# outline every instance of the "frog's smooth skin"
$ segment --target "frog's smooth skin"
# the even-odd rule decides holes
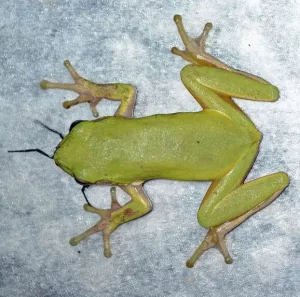
[[[200,225],[209,229],[206,237],[186,264],[191,268],[205,250],[213,246],[217,246],[228,264],[232,261],[225,244],[225,235],[253,214],[270,204],[289,184],[287,173],[279,172],[243,183],[256,158],[262,136],[253,123],[233,101],[231,97],[262,101],[275,102],[279,96],[278,89],[259,77],[233,69],[205,52],[205,42],[212,25],[207,23],[200,37],[193,39],[186,34],[180,16],[176,15],[174,19],[186,48],[183,52],[173,47],[172,52],[180,56],[191,63],[181,70],[181,80],[204,111],[147,116],[142,118],[133,118],[136,89],[133,85],[117,83],[109,84],[96,84],[82,78],[66,60],[65,64],[76,84],[64,84],[42,81],[40,86],[44,89],[54,88],[71,90],[78,93],[79,97],[75,100],[64,102],[63,107],[68,108],[79,103],[88,102],[95,117],[99,117],[96,107],[97,103],[104,98],[111,100],[120,100],[120,105],[114,116],[101,118],[91,121],[83,121],[74,126],[57,147],[54,156],[55,163],[78,181],[88,185],[105,184],[116,185],[130,195],[131,200],[122,206],[117,202],[115,188],[111,188],[112,200],[111,209],[102,210],[85,204],[84,210],[99,214],[102,219],[89,230],[71,239],[70,244],[75,245],[93,233],[102,231],[104,242],[104,256],[111,257],[110,235],[120,225],[138,218],[150,212],[152,205],[143,188],[143,182],[154,179],[166,179],[186,181],[212,181],[210,186],[199,208],[197,217]]]

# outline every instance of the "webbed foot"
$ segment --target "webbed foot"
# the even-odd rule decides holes
[[[209,33],[213,26],[212,23],[206,23],[202,32],[198,37],[194,38],[190,37],[187,33],[183,25],[182,21],[182,17],[179,15],[175,15],[174,20],[181,38],[186,48],[183,51],[178,49],[177,47],[173,47],[170,51],[174,54],[180,56],[185,60],[197,65],[204,66],[212,66],[218,68],[223,69],[240,74],[261,82],[266,83],[266,81],[261,78],[249,73],[242,71],[237,70],[233,68],[206,52],[205,46],[207,37]]]
[[[91,112],[95,118],[100,117],[96,107],[99,102],[104,98],[109,100],[118,101],[122,101],[118,109],[114,114],[126,117],[132,117],[135,99],[136,92],[136,88],[129,84],[116,83],[106,84],[97,84],[81,77],[76,71],[68,60],[63,63],[68,70],[75,82],[74,84],[56,83],[50,82],[46,80],[43,80],[40,82],[40,86],[43,90],[48,89],[61,89],[70,90],[75,92],[79,94],[77,98],[73,100],[63,102],[63,107],[67,109],[75,105],[86,102],[89,103]]]
[[[76,99],[68,101],[63,101],[63,107],[67,109],[74,105],[81,104],[79,103],[87,102],[90,104],[90,108],[92,112],[94,117],[98,117],[99,115],[98,110],[97,112],[96,106],[100,101],[103,97],[98,89],[102,86],[96,84],[81,77],[76,71],[68,60],[64,61],[64,65],[68,70],[75,82],[74,84],[55,83],[44,80],[41,81],[40,86],[43,90],[48,89],[64,89],[73,91],[78,93],[80,95]]]
[[[225,240],[225,235],[229,232],[226,227],[226,223],[218,227],[209,229],[209,230],[205,238],[196,250],[190,259],[186,261],[186,265],[188,268],[192,268],[200,256],[208,249],[213,247],[217,247],[218,249],[224,257],[224,259],[227,264],[231,264],[233,261],[227,249],[226,243]]]
[[[208,54],[205,50],[205,43],[209,32],[212,28],[212,23],[207,23],[204,28],[202,34],[196,38],[191,38],[193,37],[188,36],[187,32],[186,32],[182,22],[182,18],[179,14],[174,16],[174,21],[176,25],[181,38],[185,46],[185,50],[179,50],[177,47],[173,47],[171,50],[173,54],[181,56],[182,58],[195,64],[202,65],[215,65],[215,58]]]
[[[87,204],[84,205],[84,211],[90,212],[98,214],[101,218],[99,222],[89,229],[81,234],[77,236],[71,238],[69,242],[72,246],[76,246],[81,241],[85,239],[91,235],[98,232],[102,232],[104,245],[104,257],[111,257],[112,255],[110,245],[110,235],[116,228],[115,224],[112,224],[111,218],[112,216],[112,212],[116,210],[121,208],[121,206],[118,202],[116,198],[116,188],[112,186],[111,191],[111,209],[99,209],[91,206]]]
[[[149,199],[143,189],[142,185],[129,185],[125,186],[120,186],[131,198],[131,200],[121,207],[116,198],[116,191],[115,187],[111,187],[111,208],[103,210],[104,209],[98,209],[87,204],[84,205],[84,209],[90,212],[97,213],[101,218],[99,222],[89,229],[83,233],[75,237],[71,238],[70,243],[72,245],[77,245],[81,241],[93,234],[101,231],[103,236],[104,246],[104,257],[111,257],[112,253],[110,247],[110,236],[113,231],[117,229],[120,225],[138,218],[143,216],[147,213],[151,211],[152,205]]]

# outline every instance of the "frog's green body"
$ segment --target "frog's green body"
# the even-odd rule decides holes
[[[259,77],[233,69],[205,52],[205,41],[212,24],[206,24],[203,33],[196,39],[190,38],[184,30],[180,16],[174,16],[181,37],[186,47],[183,52],[174,47],[171,51],[193,64],[184,67],[181,72],[182,82],[204,110],[200,112],[157,115],[140,118],[133,118],[136,88],[129,84],[96,84],[82,78],[67,60],[65,65],[75,80],[75,84],[65,84],[42,81],[40,86],[44,89],[51,88],[67,89],[79,93],[79,97],[74,100],[64,102],[63,107],[68,108],[81,102],[88,102],[95,117],[99,116],[95,106],[101,99],[120,100],[121,104],[113,117],[108,117],[92,121],[85,121],[72,125],[70,133],[60,143],[54,155],[55,163],[80,182],[91,184],[107,183],[118,186],[131,196],[131,200],[122,206],[115,200],[115,189],[112,187],[112,206],[108,211],[95,208],[90,205],[85,205],[85,210],[99,214],[102,218],[97,224],[85,232],[71,239],[70,244],[75,245],[90,235],[99,231],[103,232],[105,257],[111,256],[109,239],[112,232],[119,226],[124,223],[140,217],[151,211],[152,205],[143,189],[143,183],[148,180],[158,178],[177,180],[208,180],[212,182],[198,210],[198,223],[209,230],[205,239],[187,263],[187,267],[192,267],[201,254],[207,249],[217,244],[227,263],[232,261],[227,250],[224,239],[226,234],[253,214],[271,203],[284,189],[290,183],[286,173],[279,172],[244,183],[246,177],[253,164],[259,149],[261,134],[249,118],[230,97],[273,102],[279,98],[278,89]],[[47,155],[39,150],[33,149],[24,151],[37,151]]]
[[[258,139],[227,116],[217,111],[208,109],[201,112],[158,115],[140,118],[108,117],[94,121],[84,121],[75,126],[58,147],[54,156],[55,162],[64,170],[79,180],[91,184],[104,182],[113,184],[124,185],[152,179],[193,180],[214,180],[222,177],[232,168],[253,143],[257,143]]]

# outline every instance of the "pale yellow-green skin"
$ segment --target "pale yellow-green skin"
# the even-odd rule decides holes
[[[90,184],[107,182],[116,185],[124,185],[152,179],[195,180],[214,180],[223,176],[227,173],[256,140],[248,131],[239,126],[227,116],[215,110],[207,110],[200,112],[157,115],[141,118],[109,117],[96,121],[84,121],[75,126],[60,144],[55,153],[55,162],[64,170],[81,181]]]

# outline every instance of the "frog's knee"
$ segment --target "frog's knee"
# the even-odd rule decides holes
[[[180,74],[183,75],[184,75],[190,72],[193,68],[192,64],[187,64],[189,65],[185,65],[181,70]]]
[[[278,172],[277,174],[276,172],[277,178],[277,183],[278,183],[283,187],[285,187],[289,185],[290,181],[290,179],[287,173],[283,172]]]
[[[198,216],[198,223],[203,227],[209,229],[215,226],[212,221],[208,218]]]
[[[181,69],[180,75],[183,82],[184,82],[189,79],[193,77],[194,75],[194,69],[196,68],[200,68],[199,66],[190,64],[185,66]]]
[[[214,227],[213,219],[209,214],[209,212],[205,209],[200,207],[200,208],[197,215],[197,219],[199,224],[203,227],[208,229],[212,227]]]

